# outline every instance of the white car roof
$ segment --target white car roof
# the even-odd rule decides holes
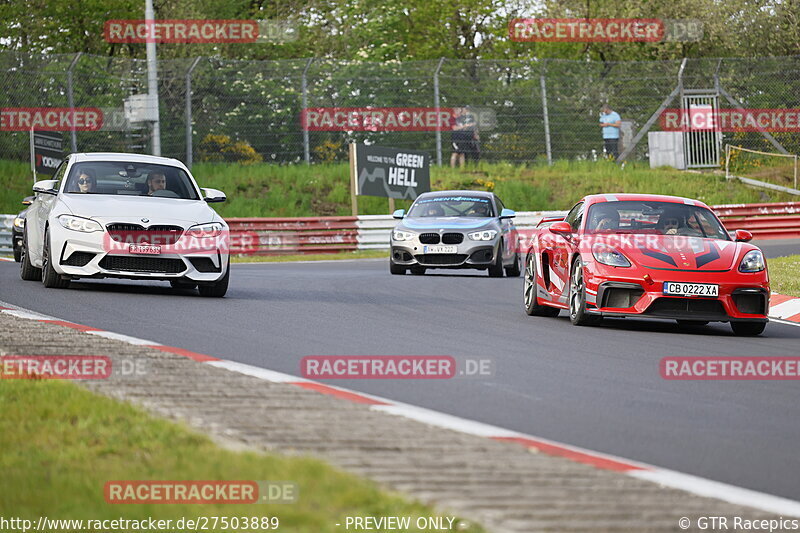
[[[186,169],[185,165],[180,161],[176,159],[150,155],[129,153],[109,152],[95,152],[93,153],[78,153],[72,154],[75,162],[96,161],[125,161],[135,163],[145,163],[160,164],[180,167]]]

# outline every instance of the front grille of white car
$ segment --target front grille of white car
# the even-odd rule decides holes
[[[121,255],[107,255],[100,261],[99,266],[106,270],[132,272],[163,273],[166,274],[177,274],[186,270],[186,265],[181,259],[173,258],[144,257]]]
[[[156,225],[145,227],[137,224],[123,223],[109,223],[106,227],[112,239],[118,242],[133,242],[139,244],[148,244],[153,243],[163,245],[173,245],[181,237],[184,231],[182,227],[173,225]]]

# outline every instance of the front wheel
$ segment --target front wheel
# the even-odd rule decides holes
[[[413,275],[424,275],[426,271],[426,267],[424,267],[417,265],[413,265],[415,266],[410,267],[410,270]]]
[[[732,321],[730,324],[735,335],[740,336],[756,336],[762,334],[766,326],[766,322],[736,321]]]
[[[211,297],[220,298],[225,296],[228,288],[230,275],[230,258],[228,261],[225,275],[219,281],[209,284],[199,284],[198,287],[199,294],[204,297]]]
[[[67,288],[71,282],[67,279],[63,279],[59,273],[54,270],[53,263],[53,256],[52,256],[49,236],[49,232],[46,228],[44,236],[44,240],[42,264],[42,274],[41,278],[44,286],[47,288]]]
[[[18,245],[14,244],[13,247],[13,255],[14,261],[18,263],[21,262],[21,245]]]
[[[514,255],[514,261],[511,267],[507,267],[505,270],[507,277],[517,277],[520,275],[521,271],[519,255],[515,250]]]
[[[503,245],[502,240],[498,247],[497,252],[497,256],[493,264],[488,267],[488,273],[490,277],[503,277],[504,269],[503,264],[502,253]]]
[[[393,275],[404,275],[406,272],[406,267],[405,267],[401,265],[397,265],[390,260],[390,273]]]
[[[593,316],[588,313],[586,307],[586,299],[585,284],[583,274],[583,270],[580,258],[576,258],[572,265],[572,270],[570,278],[569,304],[570,312],[570,320],[573,325],[582,326],[599,323],[599,317]]]
[[[559,315],[559,309],[539,304],[537,300],[537,286],[535,264],[535,259],[532,254],[528,254],[526,258],[524,280],[524,302],[526,314],[530,316],[545,316],[554,317]]]

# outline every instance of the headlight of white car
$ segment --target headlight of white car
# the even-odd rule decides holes
[[[399,230],[393,230],[392,236],[394,240],[399,241],[406,241],[411,240],[415,237],[415,233]]]
[[[596,243],[592,249],[592,253],[596,261],[609,266],[620,267],[630,267],[631,263],[621,252],[602,243]]]
[[[479,241],[488,241],[493,240],[496,236],[498,232],[495,230],[485,230],[477,232],[469,233],[468,236],[469,239]]]
[[[752,250],[745,255],[739,266],[739,271],[747,273],[759,272],[765,269],[766,267],[763,255],[760,250]]]
[[[217,237],[223,232],[223,224],[216,222],[211,223],[201,224],[190,227],[187,231],[186,234],[192,237],[200,238]]]
[[[15,217],[14,221],[13,222],[14,227],[21,229],[24,228],[25,224],[25,219],[20,217]]]
[[[58,219],[62,226],[67,229],[75,231],[89,233],[98,231],[102,232],[103,228],[99,223],[93,220],[86,218],[69,215],[61,215]]]

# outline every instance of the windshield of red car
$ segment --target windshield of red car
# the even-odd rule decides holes
[[[730,240],[729,234],[710,210],[699,206],[670,202],[646,201],[616,201],[612,202],[599,202],[590,206],[585,232],[594,234],[615,233],[675,235]]]

